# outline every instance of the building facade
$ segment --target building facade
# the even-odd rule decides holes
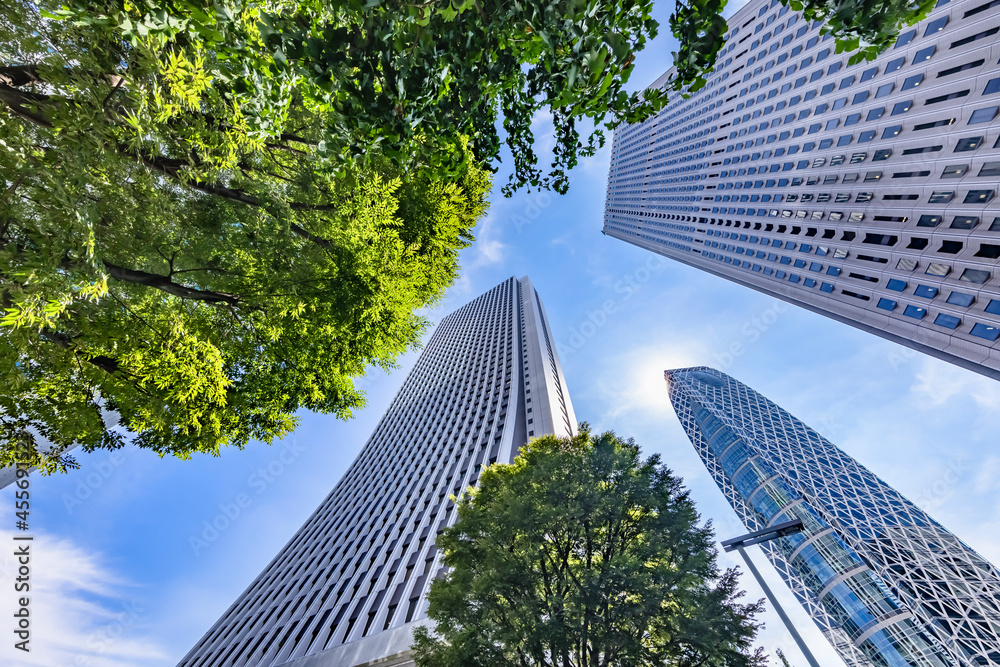
[[[509,462],[529,438],[547,433],[568,436],[575,433],[575,417],[541,300],[528,278],[511,278],[441,320],[414,367],[355,462],[326,499],[277,556],[179,664],[184,667],[352,667],[378,661],[382,666],[412,664],[408,654],[414,625],[424,620],[429,583],[443,572],[434,538],[457,518],[450,497],[477,483],[481,467],[496,461]]]
[[[996,196],[1000,165],[1000,5],[990,0],[941,0],[925,20],[903,32],[895,46],[874,61],[849,64],[850,53],[836,54],[833,39],[776,0],[752,0],[732,16],[717,66],[707,85],[684,99],[679,95],[653,119],[616,130],[613,143],[603,233],[1000,380],[1000,200]],[[676,73],[671,69],[652,85],[664,89]]]
[[[715,481],[750,532],[801,518],[804,532],[761,544],[766,556],[849,667],[923,667],[1000,665],[1000,572],[902,495],[809,427],[758,393],[720,371],[702,367],[665,372],[671,401],[685,431]]]

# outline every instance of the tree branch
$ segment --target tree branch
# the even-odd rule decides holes
[[[102,260],[103,265],[107,268],[110,276],[119,281],[142,285],[155,288],[180,298],[211,303],[225,303],[233,306],[240,303],[240,297],[225,293],[188,287],[174,282],[166,276],[130,269],[116,265],[106,260]]]

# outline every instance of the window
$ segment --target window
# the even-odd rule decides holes
[[[906,149],[901,153],[904,155],[918,154],[922,153],[935,152],[939,151],[944,147],[940,145],[935,145],[933,146],[927,146],[918,148]]]
[[[867,153],[863,152],[858,153],[854,153],[851,157],[850,164],[856,164],[864,162],[867,157]]]
[[[873,67],[861,73],[860,82],[865,82],[873,78],[877,75],[878,71],[878,67]]]
[[[832,108],[833,110],[837,110],[842,108],[846,106],[847,102],[847,97],[843,97],[834,101]]]
[[[956,118],[952,118],[948,119],[945,119],[914,125],[914,131],[918,131],[940,127],[950,126],[955,123]]]
[[[887,289],[899,292],[903,292],[907,286],[907,282],[897,279],[890,279],[887,284]]]
[[[941,178],[960,178],[964,176],[970,167],[967,163],[963,165],[954,165],[946,166],[942,174]]]
[[[900,178],[925,177],[931,173],[927,170],[922,171],[900,172],[893,173],[892,177],[893,179]]]
[[[855,94],[852,101],[854,105],[865,102],[869,96],[869,91],[862,91]]]
[[[931,46],[920,50],[916,53],[912,62],[914,64],[921,63],[926,61],[930,59],[934,54],[936,50],[936,46]]]
[[[985,61],[980,59],[975,61],[958,66],[946,69],[937,74],[938,78],[954,74],[971,69],[977,68],[983,65]]]
[[[870,121],[877,120],[883,116],[885,112],[885,107],[879,107],[881,108],[871,109],[866,116],[866,121]]]
[[[917,223],[917,227],[937,227],[940,223],[943,217],[939,215],[922,215],[919,219]]]
[[[859,192],[856,197],[855,201],[859,203],[865,203],[871,201],[873,197],[873,192]]]
[[[915,36],[916,32],[915,30],[912,30],[902,34],[898,37],[894,48],[900,48],[910,43]]]
[[[876,132],[875,130],[867,130],[859,134],[859,143],[866,143],[871,141],[874,139]]]
[[[934,34],[942,30],[948,24],[949,16],[944,16],[928,23],[924,32],[924,37]]]
[[[986,107],[975,110],[971,115],[967,124],[977,124],[991,122],[996,116],[1000,107],[996,106]]]
[[[851,75],[844,78],[840,81],[839,89],[844,89],[849,87],[855,83],[856,79],[855,75]]]
[[[937,295],[939,291],[938,288],[925,285],[918,285],[914,291],[914,295],[923,298],[930,299],[934,299]]]
[[[994,327],[981,323],[976,323],[973,327],[970,333],[975,336],[991,341],[996,341],[999,336],[1000,338],[1000,328]]]
[[[974,216],[955,216],[950,226],[953,229],[973,229],[979,224],[979,218]]]
[[[964,200],[964,203],[969,204],[985,204],[992,200],[995,195],[995,190],[970,190],[967,194]]]
[[[951,329],[956,329],[961,323],[961,318],[943,313],[939,313],[936,317],[933,324]]]
[[[895,125],[884,128],[881,138],[883,139],[892,138],[899,135],[903,127],[900,125]]]
[[[962,281],[977,284],[983,284],[987,282],[991,275],[989,271],[976,269],[967,268],[963,272],[959,279]]]
[[[897,302],[893,300],[885,298],[880,298],[877,304],[877,307],[888,311],[893,311],[897,306]]]
[[[853,125],[859,122],[860,118],[860,113],[855,113],[847,116],[844,121],[844,125],[847,126]]]
[[[901,102],[895,104],[892,110],[891,115],[897,115],[905,113],[909,111],[913,103],[912,99],[907,101]]]
[[[927,315],[927,310],[923,308],[918,307],[914,305],[907,305],[904,311],[903,315],[916,319],[922,319]]]
[[[983,141],[984,137],[980,136],[978,137],[971,137],[960,139],[956,145],[955,152],[973,151],[979,148]]]
[[[917,268],[918,264],[917,260],[909,258],[902,258],[897,261],[896,269],[904,271],[912,271]]]
[[[954,48],[966,45],[975,41],[989,37],[1000,32],[1000,27],[996,27],[987,30],[956,41],[952,43],[949,48]]]
[[[876,89],[875,100],[889,95],[893,92],[895,84],[893,83],[887,83],[880,86]]]
[[[901,69],[905,62],[905,57],[901,57],[893,60],[887,63],[886,68],[884,72],[886,75]]]
[[[864,182],[874,182],[879,180],[882,178],[883,172],[881,171],[873,171],[871,172],[867,172],[864,179]]]
[[[930,98],[925,101],[925,105],[931,105],[954,99],[959,99],[970,94],[970,89],[965,89],[967,90],[958,91],[948,94]]]
[[[975,302],[975,298],[973,295],[955,291],[952,291],[947,300],[947,303],[965,307],[971,306]]]
[[[919,75],[914,75],[905,79],[901,87],[903,91],[912,89],[918,87],[922,82],[924,78],[924,74],[917,74]]]
[[[982,177],[995,177],[1000,176],[1000,162],[988,162],[983,164],[977,176]]]
[[[892,153],[892,149],[881,149],[874,152],[873,161],[881,161],[888,160]]]
[[[948,203],[954,198],[954,191],[933,191],[928,200],[929,203]]]
[[[992,259],[1000,258],[1000,245],[990,244],[984,244],[986,243],[980,245],[980,249],[975,254],[976,257],[982,257]]]
[[[994,314],[1000,315],[1000,300],[994,299],[986,306],[985,311]]]
[[[1000,78],[996,78],[987,82],[987,83],[983,92],[984,95],[993,94],[1000,92]]]
[[[929,240],[925,238],[917,237],[913,237],[910,242],[907,246],[907,248],[921,250],[927,247]]]

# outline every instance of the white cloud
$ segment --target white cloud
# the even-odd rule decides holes
[[[29,652],[25,653],[9,645],[4,649],[6,665],[41,667],[125,667],[162,659],[165,655],[158,645],[148,639],[146,602],[137,594],[136,588],[113,573],[102,561],[101,555],[88,552],[68,540],[37,532],[31,542],[13,541],[13,533],[0,530],[0,542],[11,547],[4,550],[5,555],[0,563],[0,588],[6,593],[0,597],[0,616],[10,620],[19,607],[18,600],[22,594],[27,596],[30,625]],[[21,566],[14,555],[14,548],[27,543],[30,556],[29,591],[16,594],[14,588]]]
[[[977,465],[977,470],[974,484],[976,493],[982,495],[988,494],[1000,489],[1000,457],[992,456]]]
[[[1000,384],[984,376],[970,374],[965,370],[942,361],[929,358],[922,359],[923,367],[916,375],[917,382],[910,388],[918,398],[940,406],[955,396],[971,398],[982,408],[990,410],[1000,410]]]
[[[475,233],[476,239],[471,258],[463,267],[463,277],[470,271],[500,263],[504,260],[506,245],[500,241],[500,227],[495,216],[491,213],[486,216],[478,226]]]

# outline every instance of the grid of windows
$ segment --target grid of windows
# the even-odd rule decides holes
[[[408,633],[409,625],[425,616],[427,591],[432,578],[442,572],[434,538],[457,518],[450,497],[477,483],[481,467],[498,460],[509,461],[528,438],[545,433],[574,434],[575,418],[539,296],[528,278],[510,279],[441,320],[414,367],[356,460],[327,498],[279,554],[181,662],[180,667],[204,667],[293,665],[318,653],[398,629]],[[331,664],[351,667],[340,655]],[[384,650],[376,638],[372,651]],[[367,655],[365,660],[387,657]]]
[[[1000,26],[1000,11],[981,9],[981,0],[941,0],[925,21],[904,32],[895,47],[874,61],[849,65],[849,54],[835,54],[832,38],[775,0],[753,0],[731,18],[716,70],[704,88],[674,101],[648,122],[619,128],[613,142],[604,224],[606,234],[679,260],[1000,379],[1000,318],[983,307],[1000,294],[1000,199],[996,198],[1000,161],[1000,82],[995,38],[978,37]],[[885,294],[891,281],[932,282],[939,294],[929,304],[908,290]],[[974,296],[967,306],[947,299],[953,290]],[[666,89],[675,72],[671,69],[652,85]],[[906,315],[911,306],[925,311],[920,319]]]
[[[899,493],[809,427],[749,387],[714,369],[702,367],[666,371],[671,402],[697,453],[749,531],[801,518],[804,532],[762,544],[765,554],[849,667],[900,665],[932,667],[1000,664],[1000,572]]]

